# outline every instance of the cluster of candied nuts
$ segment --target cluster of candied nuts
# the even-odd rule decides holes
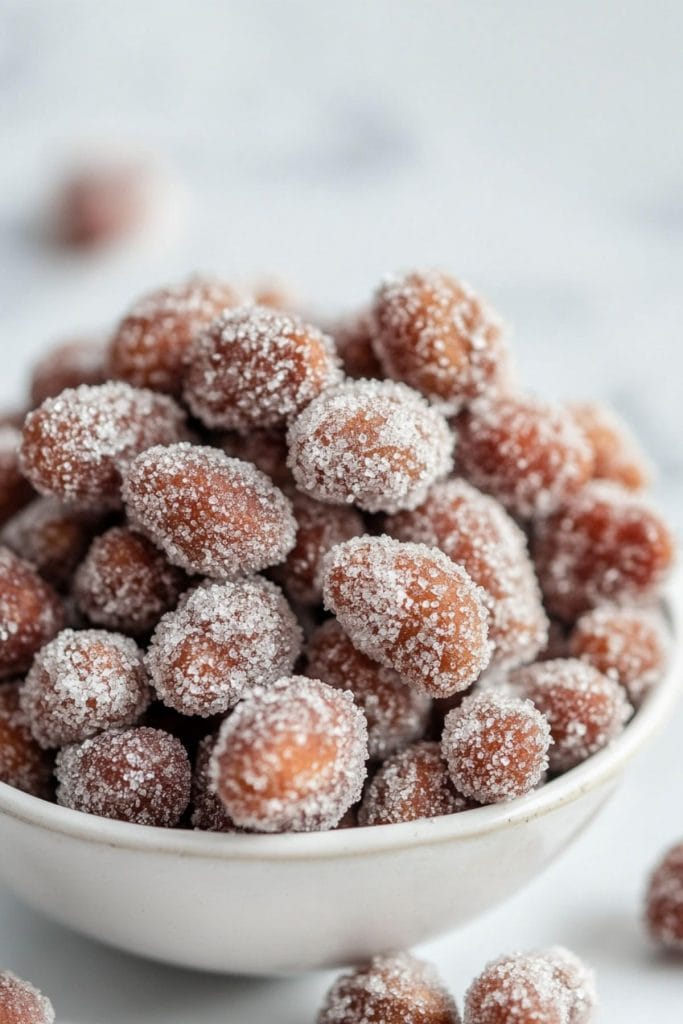
[[[673,557],[672,534],[642,494],[650,472],[632,437],[614,415],[596,404],[557,405],[528,396],[514,382],[503,323],[471,289],[444,273],[415,271],[385,280],[368,307],[322,331],[298,315],[287,297],[270,288],[253,295],[217,279],[198,278],[146,294],[124,315],[108,341],[72,339],[40,359],[30,384],[28,413],[0,421],[0,780],[71,808],[135,823],[226,831],[302,831],[405,822],[517,798],[585,760],[615,739],[666,669],[669,631],[657,603]]]
[[[328,992],[316,1024],[364,1024],[373,1020],[385,1024],[591,1024],[598,1004],[593,973],[573,952],[558,946],[523,954],[504,956],[488,964],[466,991],[462,1018],[453,998],[433,967],[407,953],[397,953],[375,957],[367,964],[339,977]]]

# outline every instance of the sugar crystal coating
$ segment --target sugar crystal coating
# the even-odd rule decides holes
[[[336,347],[342,362],[343,368],[347,376],[356,379],[380,379],[385,376],[380,363],[375,353],[373,345],[376,329],[374,318],[371,311],[365,310],[342,317],[329,326],[329,333],[333,336]]]
[[[494,382],[503,351],[502,327],[498,318],[466,284],[438,271],[415,271],[400,275],[387,277],[377,290],[373,309],[376,325],[375,350],[387,375],[404,381],[440,403],[446,412],[455,413],[465,404],[490,389]]]
[[[67,587],[79,562],[85,553],[92,536],[102,519],[98,516],[63,505],[52,497],[38,497],[9,520],[0,535],[3,543],[30,562],[48,582],[60,589]]]
[[[483,686],[491,675],[497,680],[500,678],[500,673],[495,669],[490,672],[487,668],[473,686],[464,691],[460,691],[446,698],[437,698],[432,701],[432,711],[426,739],[440,739],[445,719],[448,713],[455,708],[460,706],[466,697]]]
[[[573,954],[556,947],[549,950],[524,954],[518,953],[502,957],[489,963],[481,974],[473,981],[465,996],[464,1024],[565,1024],[587,1024],[592,1018],[595,1000],[590,973],[584,967],[583,982],[577,982],[577,971],[584,966]]]
[[[20,470],[19,449],[21,438],[20,430],[10,425],[0,425],[0,526],[12,517],[30,501],[34,494],[33,489]]]
[[[294,314],[259,306],[248,306],[224,312],[199,334],[192,345],[184,391],[185,400],[194,414],[207,426],[246,432],[254,427],[271,427],[285,424],[326,388],[340,380],[341,376],[332,339]]]
[[[178,609],[163,616],[153,635],[146,660],[156,692],[164,703],[185,714],[207,716],[228,711],[251,689],[259,685],[265,685],[290,672],[301,650],[302,634],[295,616],[278,587],[259,577],[199,587],[190,593]]]
[[[317,1019],[317,1024],[408,1024],[460,1024],[460,1016],[453,1000],[433,967],[407,953],[395,953],[375,957],[366,965],[355,969],[338,977],[328,992]]]
[[[182,393],[183,380],[188,368],[191,346],[198,333],[220,314],[225,308],[237,305],[241,299],[234,288],[225,282],[213,279],[195,277],[178,285],[156,289],[138,300],[120,322],[110,344],[109,355],[109,367],[113,376],[138,387],[144,387],[178,396]]]
[[[484,589],[489,613],[489,636],[494,646],[492,663],[509,666],[533,660],[546,643],[548,624],[542,605],[540,591],[528,553],[524,534],[496,500],[477,490],[461,478],[435,483],[423,504],[413,510],[400,512],[386,519],[384,525],[387,532],[400,540],[437,546],[450,558],[464,567],[474,582]]]
[[[200,743],[197,751],[192,782],[192,794],[191,798],[192,808],[191,821],[193,828],[202,831],[230,833],[240,831],[232,820],[219,797],[212,791],[209,776],[209,767],[217,739],[217,735],[207,735]]]
[[[182,591],[189,584],[186,575],[178,568],[169,564],[163,553],[144,536],[126,527],[114,527],[94,539],[76,574],[74,581],[74,592],[78,607],[90,622],[107,628],[137,635],[152,630],[163,614],[175,606]]]
[[[32,567],[4,546],[0,546],[0,680],[26,671],[31,664],[34,654],[62,628],[64,621],[64,608],[51,586],[39,577]]]
[[[522,395],[506,395],[480,399],[459,420],[458,468],[475,486],[497,498],[512,514],[525,518],[547,515],[557,509],[581,488],[592,475],[593,456],[585,437],[565,409]]]
[[[222,726],[210,766],[212,785],[235,823],[243,827],[265,832],[314,831],[333,828],[359,798],[366,772],[367,746],[367,729],[363,713],[356,707],[350,692],[337,690],[320,681],[294,675],[254,691],[238,705]]]
[[[594,971],[588,966],[572,951],[562,946],[554,946],[535,952],[536,956],[541,957],[551,964],[558,979],[566,989],[569,997],[568,1024],[589,1024],[593,1021],[598,1002]]]
[[[51,784],[53,763],[52,757],[39,747],[33,738],[26,717],[19,706],[19,683],[9,683],[0,686],[0,781],[35,796],[49,799],[52,788]]]
[[[331,550],[324,560],[323,583],[325,605],[334,612],[356,648],[374,660],[397,671],[407,682],[432,696],[443,697],[467,688],[488,664],[491,651],[484,594],[463,569],[438,550],[418,544],[400,542],[391,538],[365,536],[342,543]]]
[[[683,841],[674,846],[662,857],[650,878],[646,898],[646,921],[649,932],[653,939],[664,948],[683,954]]]
[[[48,399],[26,416],[20,453],[21,469],[39,493],[55,497],[67,504],[97,510],[118,508],[121,503],[120,490],[121,474],[136,455],[152,445],[169,444],[178,440],[185,432],[185,418],[182,411],[171,398],[146,390],[133,388],[124,382],[112,381],[98,386],[81,385]]]
[[[319,604],[322,599],[322,569],[324,557],[331,548],[342,542],[365,532],[365,525],[360,514],[351,506],[335,506],[325,505],[292,488],[284,491],[290,499],[297,524],[296,543],[283,564],[272,570],[274,578],[281,583],[292,600],[303,605]]]
[[[49,349],[33,366],[30,385],[30,396],[32,408],[41,405],[46,399],[59,395],[62,391],[82,385],[98,385],[105,382],[106,376],[104,361],[104,343],[100,339],[80,338],[68,340]]]
[[[292,483],[292,477],[287,464],[288,451],[285,430],[277,428],[269,429],[255,429],[244,435],[229,433],[222,437],[220,446],[229,456],[250,462],[272,479],[279,488]]]
[[[77,744],[63,748],[57,756],[55,772],[58,781],[57,800],[63,806],[98,816],[144,825],[172,828],[178,823],[189,803],[191,788],[191,768],[186,751],[178,739],[162,731],[145,727],[139,727],[125,730],[106,732]]]
[[[575,766],[610,743],[620,735],[633,710],[627,699],[624,688],[615,680],[604,675],[588,664],[575,658],[565,658],[546,661],[518,669],[509,675],[509,681],[519,693],[530,699],[549,722],[553,743],[549,755],[551,771],[565,771]]]
[[[638,491],[647,487],[652,477],[652,470],[646,457],[626,423],[611,409],[597,402],[571,403],[568,408],[572,417],[584,434],[592,450],[594,458],[593,478],[606,479],[622,485],[629,490]]]
[[[292,424],[288,435],[290,467],[299,488],[319,500],[335,504],[354,503],[367,511],[396,511],[402,508],[413,508],[423,500],[430,485],[450,470],[454,439],[445,419],[412,389],[396,382],[360,380],[346,383],[330,389],[314,400]]]
[[[150,448],[135,459],[125,477],[123,493],[130,524],[145,534],[165,552],[170,562],[190,572],[218,578],[253,572],[282,561],[294,545],[296,526],[289,501],[267,476],[248,463],[230,458],[220,450],[183,443],[166,447]]]
[[[27,774],[51,762],[38,748],[84,742],[102,731],[165,721],[192,755],[203,740],[194,784],[209,820],[255,830],[330,828],[359,809],[345,801],[358,786],[358,728],[368,726],[368,754],[385,762],[368,788],[361,817],[383,820],[409,820],[455,802],[506,800],[544,780],[549,742],[551,770],[564,771],[611,741],[665,669],[667,636],[654,608],[673,558],[673,535],[637,493],[648,481],[646,462],[618,418],[597,403],[553,406],[523,395],[510,377],[501,324],[484,302],[462,283],[437,271],[414,271],[383,281],[371,307],[335,326],[336,341],[292,313],[294,303],[276,289],[260,288],[254,306],[222,281],[200,279],[149,294],[132,308],[109,347],[72,341],[49,352],[33,374],[33,412],[0,423],[0,540],[28,562],[0,547],[0,680],[30,672],[20,692],[12,682],[0,696],[0,769],[27,789],[40,787]],[[290,677],[301,647],[301,622],[309,639],[307,676],[324,691],[299,697],[309,724],[274,738],[256,769],[245,744],[237,765],[236,741],[210,738],[227,712],[236,730],[245,705],[271,707],[269,690],[306,683]],[[163,704],[143,718],[150,696],[142,653],[125,637],[83,627],[91,623],[145,638],[157,627],[147,658]],[[501,506],[526,523],[555,635],[552,644],[524,534]],[[216,792],[219,761],[238,804],[236,820]],[[318,794],[306,779],[321,760],[331,780]],[[129,519],[90,542],[122,505]],[[198,419],[192,433],[174,396],[183,395]],[[449,479],[456,433],[462,434],[457,479]],[[263,569],[286,589],[296,612],[273,584],[251,575]],[[131,644],[133,667],[95,661],[125,658],[119,643]],[[338,617],[322,624],[321,596]],[[417,742],[442,730],[443,747]],[[294,710],[278,708],[284,722],[294,723]],[[354,379],[342,382],[339,356]],[[345,710],[326,694],[328,680]],[[186,444],[197,436],[215,448]],[[65,593],[61,601],[39,577]]]
[[[424,736],[432,705],[428,696],[407,685],[396,672],[373,661],[355,648],[337,620],[329,619],[320,625],[309,639],[306,650],[307,657],[306,674],[334,686],[338,689],[351,691],[357,704],[365,714],[368,726],[368,750],[371,758],[382,759],[401,747]]]
[[[21,692],[21,705],[36,741],[44,748],[56,747],[83,740],[103,730],[134,724],[150,703],[150,692],[141,652],[133,640],[122,635],[101,630],[80,630],[64,629],[36,655]]]
[[[531,702],[491,691],[482,691],[465,698],[460,706],[446,715],[442,739],[442,752],[448,766],[452,781],[459,792],[481,803],[493,803],[510,800],[529,792],[539,783],[548,765],[548,752],[551,742],[550,729],[546,720]]]
[[[645,500],[612,483],[597,481],[588,485],[556,514],[538,524],[534,540],[533,551],[539,577],[548,609],[560,618],[571,621],[584,611],[606,603],[644,604],[656,597],[672,566],[675,555],[675,543],[669,528],[656,510]]]
[[[55,1014],[51,1002],[37,989],[30,983],[19,978],[8,970],[0,971],[0,1024],[55,1024]]]
[[[419,742],[406,747],[388,758],[380,767],[366,788],[358,815],[359,825],[368,826],[397,823],[447,815],[464,811],[474,805],[455,790],[438,742]]]
[[[630,702],[637,708],[652,688],[663,676],[667,663],[671,640],[661,614],[656,610],[644,608],[624,608],[603,606],[583,614],[575,624],[569,640],[569,653],[587,662],[604,674],[615,679],[625,687]]]

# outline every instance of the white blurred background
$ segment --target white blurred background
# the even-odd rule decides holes
[[[683,59],[683,6],[676,0],[466,2],[225,0],[96,3],[85,0],[4,0],[0,5],[0,405],[16,404],[31,356],[67,332],[107,326],[144,289],[203,269],[244,278],[275,271],[292,281],[306,304],[330,311],[363,303],[384,271],[416,264],[444,266],[483,290],[514,327],[519,363],[529,386],[552,395],[606,396],[629,417],[660,466],[659,492],[676,524],[683,525],[683,471],[680,344],[683,313]],[[516,947],[563,941],[597,963],[607,1022],[680,1022],[683,991],[681,968],[655,958],[638,933],[638,898],[644,872],[661,847],[683,833],[677,735],[683,727],[681,713],[657,746],[644,756],[609,812],[565,859],[511,904],[430,950],[459,992],[488,957]],[[141,964],[95,947],[47,925],[0,893],[0,960],[43,983],[73,1024],[149,1021],[298,1021],[311,1019],[326,978],[266,984],[201,979]],[[47,244],[40,229],[49,195],[72,160],[102,144],[153,155],[167,183],[164,213],[154,228],[102,251],[74,254]]]

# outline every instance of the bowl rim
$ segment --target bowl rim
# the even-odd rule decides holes
[[[403,823],[320,832],[275,834],[218,833],[144,826],[95,816],[56,805],[0,783],[0,816],[7,816],[23,824],[93,844],[149,853],[224,861],[247,860],[268,861],[351,858],[446,842],[466,840],[543,816],[616,779],[625,766],[668,716],[676,701],[683,682],[683,644],[680,640],[683,623],[683,572],[678,572],[667,587],[664,605],[673,633],[669,664],[664,677],[647,696],[632,721],[616,741],[575,768],[526,795],[510,802],[484,806],[461,813]]]

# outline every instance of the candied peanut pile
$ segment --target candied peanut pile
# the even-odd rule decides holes
[[[247,290],[215,277],[194,277],[134,298],[106,339],[72,336],[46,353],[34,368],[21,415],[0,421],[0,782],[79,811],[141,824],[234,833],[303,831],[396,824],[454,814],[521,797],[614,743],[666,672],[671,637],[660,595],[675,557],[672,533],[644,493],[651,474],[646,458],[616,413],[590,400],[563,404],[525,392],[512,371],[505,325],[485,299],[447,272],[417,269],[386,278],[358,311],[314,324],[288,291],[267,282]],[[453,1022],[458,1013],[423,966],[394,956],[343,982],[321,1020],[334,1021],[382,1011],[388,1020],[410,1020],[402,1002],[385,1006],[378,995],[389,977],[423,1009],[414,1020]],[[490,988],[512,978],[567,1007],[556,964],[546,955],[492,968],[469,1000],[465,1020],[485,1022]]]

